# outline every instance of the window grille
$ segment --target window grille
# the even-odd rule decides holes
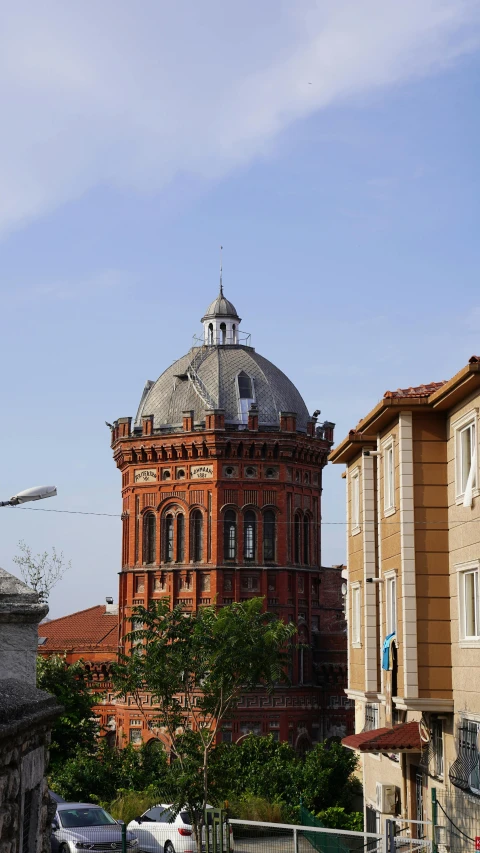
[[[364,731],[369,731],[376,730],[379,726],[379,712],[378,705],[370,704],[367,703],[365,706],[365,722]]]
[[[478,747],[480,724],[473,721],[466,720],[458,727],[457,757],[450,768],[449,777],[452,784],[456,787],[464,791],[480,794],[480,774],[479,761],[480,757]]]

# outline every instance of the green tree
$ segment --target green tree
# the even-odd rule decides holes
[[[103,804],[115,800],[121,792],[126,790],[138,792],[154,786],[156,790],[168,786],[169,771],[166,754],[163,749],[153,749],[146,745],[136,748],[129,744],[123,749],[110,748],[105,739],[101,739],[95,751],[79,748],[74,755],[57,767],[52,773],[52,784],[55,790],[67,800],[84,801],[94,800]],[[152,793],[151,805],[156,796]]]
[[[287,804],[295,804],[299,802],[300,793],[299,787],[301,763],[289,743],[275,741],[271,735],[264,737],[257,737],[252,734],[235,744],[219,744],[212,755],[211,776],[217,801],[248,797],[261,798],[271,803],[280,802]]]
[[[319,812],[315,815],[323,824],[326,827],[335,829],[348,830],[356,832],[362,832],[364,828],[363,813],[356,811],[348,813],[343,807],[337,806],[331,806]]]
[[[321,742],[307,753],[303,762],[299,784],[304,805],[312,812],[316,813],[334,806],[343,807],[347,812],[351,811],[355,795],[361,791],[360,781],[352,775],[357,765],[357,759],[354,753],[337,743],[332,743],[328,746]]]
[[[88,673],[82,660],[68,665],[65,656],[54,655],[47,657],[38,656],[37,661],[37,686],[55,696],[64,709],[53,725],[50,752],[50,767],[52,772],[76,753],[78,748],[95,753],[99,731],[99,722],[92,710],[93,706],[98,703],[99,697],[91,693],[87,685]]]
[[[145,718],[154,728],[163,730],[168,737],[176,760],[173,767],[177,789],[176,805],[189,808],[197,842],[200,849],[204,809],[209,794],[209,762],[219,726],[234,710],[242,693],[262,684],[270,690],[284,678],[289,644],[296,629],[280,620],[276,615],[263,611],[263,599],[257,598],[219,608],[213,606],[200,608],[196,613],[186,613],[179,605],[170,610],[168,601],[153,604],[147,609],[139,606],[133,610],[132,623],[144,625],[127,636],[133,643],[133,655],[124,656],[113,672],[113,679],[120,696],[132,695]],[[144,712],[142,697],[147,690],[151,694],[156,707],[156,718],[152,722]]]

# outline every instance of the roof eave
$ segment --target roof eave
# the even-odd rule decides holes
[[[474,362],[467,365],[459,371],[456,375],[430,396],[429,401],[430,405],[437,411],[443,410],[451,408],[467,396],[473,391],[480,387],[480,363]]]

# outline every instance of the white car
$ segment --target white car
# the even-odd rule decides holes
[[[176,815],[170,804],[160,804],[146,811],[146,812],[129,823],[127,829],[135,833],[141,853],[198,853],[197,847],[189,815],[186,810],[179,811]],[[223,839],[225,852],[227,848],[227,829],[230,835],[230,851],[234,850],[233,834],[231,827],[224,827]],[[205,849],[205,829],[204,827],[202,848]]]

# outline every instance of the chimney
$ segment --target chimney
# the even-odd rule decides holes
[[[280,430],[283,432],[296,432],[296,424],[297,412],[284,412],[280,411]]]
[[[205,411],[206,430],[225,430],[225,409],[209,409]]]
[[[194,410],[187,410],[182,412],[183,426],[183,432],[192,432],[194,428]]]
[[[118,615],[118,604],[114,604],[114,600],[113,597],[107,596],[105,600],[106,600],[105,611],[105,615]]]

